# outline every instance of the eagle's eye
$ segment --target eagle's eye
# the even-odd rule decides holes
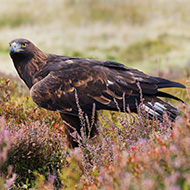
[[[9,44],[9,47],[11,47],[11,44]]]
[[[21,47],[22,45],[22,47],[26,47],[26,43],[22,43]]]

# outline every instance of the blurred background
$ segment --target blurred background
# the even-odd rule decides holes
[[[159,76],[166,77],[170,79],[180,79],[190,75],[190,0],[100,0],[40,0],[36,1],[32,0],[1,0],[0,11],[0,75],[11,76],[18,77],[8,53],[9,49],[8,43],[15,38],[26,38],[30,40],[42,50],[46,52],[70,56],[85,57],[104,60],[112,60],[120,62],[128,66],[137,68],[149,74]]]

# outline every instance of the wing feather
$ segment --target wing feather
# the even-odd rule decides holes
[[[138,88],[137,82],[140,84],[143,94],[150,95],[156,95],[158,92],[159,81],[162,83],[166,83],[167,81],[160,80],[157,78],[151,77],[138,70],[130,68],[115,62],[106,61],[106,62],[88,59],[72,58],[73,59],[62,57],[54,57],[48,62],[49,66],[46,65],[36,76],[39,80],[35,83],[30,92],[33,99],[39,106],[53,110],[58,110],[62,112],[68,112],[72,114],[77,114],[78,112],[75,97],[75,89],[76,89],[80,105],[86,113],[91,112],[91,109],[94,102],[97,104],[96,109],[101,109],[116,110],[117,108],[114,101],[114,97],[118,100],[118,104],[123,108],[123,93],[125,93],[126,100],[126,105],[128,105],[135,110],[136,102],[140,102],[139,86]],[[44,74],[44,78],[42,79],[42,74]],[[163,88],[163,84],[159,85]],[[164,84],[166,86],[170,85]]]

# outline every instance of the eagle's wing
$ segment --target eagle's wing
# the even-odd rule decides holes
[[[132,111],[136,109],[136,103],[140,101],[139,84],[143,94],[150,96],[158,94],[159,83],[161,85],[160,88],[173,86],[172,82],[167,80],[159,82],[159,78],[155,78],[147,75],[135,69],[129,68],[116,62],[108,61],[98,61],[89,59],[75,58],[64,60],[60,57],[56,62],[54,58],[54,64],[47,64],[47,66],[39,72],[37,77],[41,76],[45,73],[45,77],[41,79],[31,88],[30,92],[33,99],[39,106],[52,110],[58,110],[62,112],[67,112],[71,114],[77,114],[78,112],[76,101],[76,94],[77,96],[81,107],[85,113],[92,112],[92,105],[95,101],[97,110],[102,109],[113,110],[117,110],[117,107],[114,101],[114,97],[118,102],[121,108],[123,105],[123,95],[125,92],[125,99],[126,103]]]

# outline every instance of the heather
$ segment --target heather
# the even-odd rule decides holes
[[[152,121],[148,119],[144,111],[139,108],[139,114],[132,114],[128,108],[129,114],[119,112],[100,112],[100,125],[99,129],[100,135],[95,139],[89,139],[85,132],[85,127],[91,126],[82,126],[80,137],[75,131],[72,135],[80,144],[79,148],[72,150],[67,147],[66,138],[64,131],[64,126],[58,113],[49,111],[38,107],[31,100],[27,92],[21,90],[24,85],[6,78],[1,78],[0,83],[0,171],[0,189],[106,189],[190,189],[190,183],[190,107],[179,102],[175,105],[184,112],[177,119],[175,123],[171,123],[168,119],[166,114],[164,121],[160,122],[155,117]],[[82,110],[78,101],[81,118],[81,125],[83,125],[83,120],[94,119],[82,117]],[[189,99],[189,93],[185,91],[182,95],[188,103]]]

